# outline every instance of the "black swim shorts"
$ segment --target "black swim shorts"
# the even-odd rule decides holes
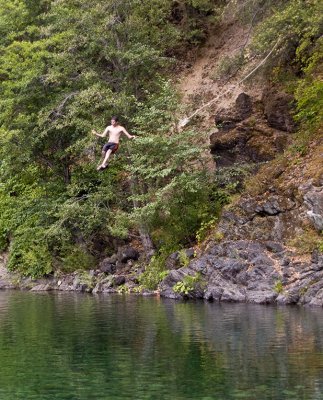
[[[118,150],[119,144],[117,143],[109,142],[107,143],[103,146],[102,151],[106,152],[110,149],[111,149],[113,154],[114,153]]]

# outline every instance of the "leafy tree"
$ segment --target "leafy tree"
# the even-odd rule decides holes
[[[129,158],[128,172],[134,181],[131,199],[135,207],[128,215],[130,220],[137,225],[142,226],[150,233],[161,257],[164,257],[166,251],[172,251],[176,248],[194,243],[195,233],[202,223],[210,219],[211,215],[218,214],[219,204],[214,195],[217,189],[214,183],[214,177],[207,170],[205,156],[207,151],[206,138],[198,131],[177,131],[175,122],[178,100],[170,82],[161,81],[158,95],[154,94],[149,95],[145,104],[138,104],[139,109],[132,121],[139,136],[134,143]]]
[[[196,214],[195,207],[201,194],[202,169],[194,169],[193,160],[200,152],[188,145],[189,135],[170,135],[169,110],[175,111],[174,98],[163,92],[161,81],[174,62],[174,51],[190,41],[186,28],[174,20],[174,3],[170,0],[154,0],[148,3],[137,0],[89,0],[63,0],[55,2],[47,0],[17,0],[10,3],[0,0],[0,174],[2,183],[0,189],[0,244],[2,249],[9,246],[10,256],[9,267],[35,277],[71,264],[71,255],[85,267],[92,262],[89,256],[100,257],[103,251],[111,251],[113,236],[126,237],[129,228],[144,229],[148,237],[151,232],[157,245],[161,241],[156,228],[158,221],[163,221],[162,235],[171,240],[171,225],[176,226],[172,237],[179,232],[179,241],[187,240],[201,218],[203,206]],[[99,144],[88,133],[91,128],[103,129],[112,114],[119,114],[124,121],[133,124],[140,138],[132,148],[130,169],[125,172],[124,161],[128,156],[124,145],[107,175],[98,176],[93,165],[93,155],[99,151]],[[212,12],[204,1],[183,1],[183,6],[189,13],[191,19],[205,17]],[[175,198],[175,191],[180,193],[190,216],[184,224],[178,213],[182,206]],[[174,197],[167,207],[162,202],[168,197]],[[146,219],[148,209],[154,210]],[[158,193],[159,201],[153,196]]]
[[[302,123],[305,130],[309,129],[313,132],[322,122],[322,109],[323,89],[320,77],[322,70],[322,35],[323,31],[322,4],[319,0],[299,0],[284,2],[273,11],[271,15],[258,26],[256,35],[252,46],[256,52],[266,52],[277,42],[276,56],[273,61],[276,75],[280,76],[286,89],[294,93],[297,103],[296,119]],[[289,76],[286,71],[290,71]]]

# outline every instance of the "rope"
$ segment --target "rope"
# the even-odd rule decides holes
[[[216,101],[218,100],[229,92],[237,87],[250,77],[250,76],[264,64],[273,52],[280,41],[278,40],[270,51],[264,59],[248,74],[242,79],[233,86],[229,88],[225,91],[221,93],[208,102],[198,109],[193,112],[190,116],[183,119],[179,122],[178,126],[179,128],[183,128],[194,116],[204,109],[208,107]]]

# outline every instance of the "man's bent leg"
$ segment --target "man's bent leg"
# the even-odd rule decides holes
[[[103,161],[101,165],[104,169],[107,165],[108,160],[112,152],[112,151],[110,148],[106,153],[106,154]]]
[[[105,159],[106,151],[102,151],[101,154],[101,158],[97,168],[98,169],[100,168],[102,164],[104,159]]]

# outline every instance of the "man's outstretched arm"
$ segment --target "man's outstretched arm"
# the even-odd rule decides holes
[[[99,133],[94,130],[94,129],[90,132],[93,132],[91,133],[99,137],[106,137],[109,131],[109,127],[105,128],[105,129],[102,134]]]
[[[123,128],[123,132],[129,139],[133,139],[137,136],[129,134],[126,130],[127,129]]]

